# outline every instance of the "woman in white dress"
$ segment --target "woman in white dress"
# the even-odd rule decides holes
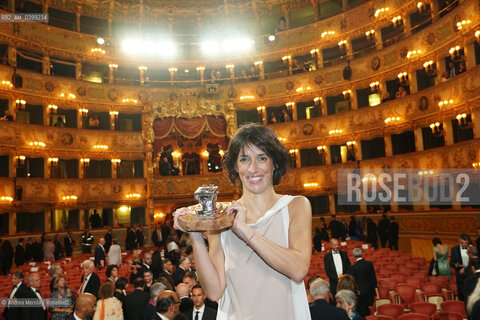
[[[118,240],[114,239],[113,241],[113,245],[109,249],[107,262],[110,267],[110,265],[114,265],[118,266],[122,265],[121,250],[120,246],[118,244]]]
[[[217,319],[242,320],[267,320],[272,319],[309,320],[310,316],[306,293],[303,281],[308,271],[311,255],[311,207],[309,201],[303,196],[296,197],[277,194],[274,189],[285,173],[289,162],[289,155],[272,130],[264,126],[256,124],[248,124],[241,127],[233,137],[224,158],[224,163],[231,181],[243,190],[243,195],[227,209],[227,214],[236,214],[231,228],[222,232],[208,232],[209,251],[206,246],[201,232],[190,232],[198,275],[209,299],[214,301],[221,298]],[[180,208],[175,213],[175,226],[178,230],[178,216],[189,213],[189,208]]]

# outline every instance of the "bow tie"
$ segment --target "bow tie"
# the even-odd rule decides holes
[[[333,251],[332,254],[339,254],[339,251]]]

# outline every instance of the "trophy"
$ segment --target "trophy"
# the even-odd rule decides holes
[[[203,185],[194,192],[194,197],[200,203],[189,207],[190,211],[187,215],[180,216],[178,220],[179,225],[186,231],[210,231],[226,229],[232,225],[234,218],[234,214],[226,215],[226,210],[230,204],[230,202],[217,202],[218,186],[210,185]]]

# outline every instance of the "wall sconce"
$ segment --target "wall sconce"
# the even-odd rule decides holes
[[[402,16],[397,16],[392,19],[392,22],[395,28],[399,28],[403,26],[403,21]]]
[[[310,50],[310,52],[311,56],[315,58],[319,53],[321,51],[318,49],[314,49]]]
[[[9,203],[13,202],[13,198],[9,196],[1,196],[0,198],[0,202],[5,203]]]
[[[322,154],[326,151],[327,147],[325,146],[317,146],[317,151],[321,154]]]
[[[25,162],[26,157],[22,155],[18,156],[15,157],[16,163],[17,168],[18,166],[22,166],[26,163]]]
[[[368,174],[364,176],[361,181],[363,182],[361,183],[376,183],[377,179],[373,174]]]
[[[452,99],[448,100],[444,100],[439,102],[438,105],[440,107],[445,107],[450,104],[453,104],[454,100]]]
[[[219,151],[219,155],[222,157],[223,157],[225,153],[221,148]]]
[[[338,45],[340,50],[343,54],[346,54],[347,50],[347,40],[343,40],[339,42],[338,41]]]
[[[350,89],[348,90],[343,91],[343,95],[344,99],[349,100],[351,96],[352,91]]]
[[[81,160],[80,158],[80,162],[84,167],[88,167],[90,163],[90,159],[88,158],[82,158]]]
[[[278,137],[278,140],[281,142],[285,142],[288,140],[284,137]]]
[[[171,73],[173,73],[177,72],[178,69],[175,67],[171,67],[167,70]]]
[[[472,163],[472,167],[476,169],[480,168],[480,162],[474,162],[476,163]]]
[[[118,118],[119,112],[117,111],[110,111],[109,113],[110,115],[114,120],[115,122]]]
[[[141,71],[145,71],[144,72],[148,70],[148,67],[146,66],[140,66],[137,68]]]
[[[111,159],[112,164],[114,168],[116,168],[120,165],[121,161],[121,159]]]
[[[56,167],[58,164],[59,159],[57,158],[48,158],[48,162],[49,162],[51,167]]]
[[[122,102],[125,103],[130,103],[134,104],[138,103],[138,100],[137,99],[129,98],[126,98],[122,99]]]
[[[344,131],[341,129],[334,129],[336,130],[331,130],[329,131],[329,135],[340,134]]]
[[[475,32],[475,36],[477,40],[477,42],[480,42],[480,30],[478,30]]]
[[[460,53],[461,47],[457,45],[457,46],[450,48],[449,52],[451,57],[451,59],[457,60],[461,58],[461,51]]]
[[[423,51],[419,50],[411,50],[413,51],[408,51],[407,56],[407,58],[410,58],[415,56],[416,55],[420,54]]]
[[[100,48],[92,48],[91,51],[91,53],[98,53],[105,54],[105,50],[104,50]]]
[[[52,114],[56,114],[57,110],[58,110],[58,106],[54,105],[48,105],[48,111]]]
[[[431,60],[426,62],[423,65],[424,68],[426,73],[430,75],[432,75],[436,74],[436,64],[432,61]]]
[[[85,108],[82,108],[78,110],[82,117],[85,118],[87,117],[89,110]]]
[[[444,135],[443,124],[439,122],[434,123],[430,124],[430,127],[434,136],[436,137],[440,137],[440,136]]]
[[[196,71],[200,72],[205,70],[205,67],[203,66],[198,66],[197,68],[196,66]]]
[[[400,119],[400,117],[390,117],[384,120],[385,124],[388,124],[395,121],[399,121]]]
[[[296,89],[296,92],[300,92],[299,93],[304,91],[308,91],[312,89],[311,88],[310,86],[306,87],[300,87]]]
[[[398,76],[397,76],[401,85],[407,85],[408,83],[408,76],[407,72],[401,72],[403,73],[399,73]]]
[[[242,96],[241,95],[240,100],[251,100],[255,98],[254,96],[250,95],[244,95],[246,96]]]
[[[471,128],[472,120],[471,122],[471,117],[465,113],[461,114],[457,114],[456,118],[461,129],[467,129]]]
[[[257,110],[260,114],[265,110],[265,106],[259,106],[258,108],[257,106]]]
[[[1,83],[2,86],[4,86],[12,88],[13,86],[13,85],[10,81],[2,80]]]
[[[356,141],[348,141],[347,143],[346,141],[347,148],[352,149],[355,147],[356,143]]]
[[[260,61],[255,61],[254,64],[255,67],[261,67],[259,66],[263,65],[263,61],[259,60]]]
[[[59,96],[63,98],[72,99],[76,99],[76,95],[75,95],[71,93],[67,94],[63,93],[62,92]]]
[[[290,155],[294,157],[296,153],[298,153],[299,150],[297,149],[290,149],[289,152]]]
[[[285,56],[283,56],[282,59],[283,63],[286,64],[291,62],[291,56],[289,55]]]
[[[118,64],[112,64],[114,63],[110,64],[109,63],[109,68],[115,71],[117,71],[118,67]]]
[[[288,102],[285,104],[289,112],[291,112],[293,107],[295,104],[295,102]]]
[[[67,196],[63,196],[62,199],[64,201],[75,201],[79,198],[75,195],[65,195]]]
[[[427,5],[421,2],[418,2],[417,5],[418,10],[420,14],[425,14],[427,10]]]
[[[233,70],[235,65],[233,64],[229,64],[225,66],[227,70],[232,71]]]
[[[379,82],[378,81],[370,83],[371,92],[375,93],[379,91]]]
[[[24,110],[26,105],[26,101],[24,100],[18,99],[14,102],[16,102],[16,106],[17,110]]]
[[[457,31],[461,30],[467,26],[467,25],[471,24],[471,21],[469,20],[463,20],[458,22],[457,21],[456,28],[457,26]]]
[[[434,173],[434,171],[432,170],[422,170],[424,171],[420,171],[419,170],[418,175],[422,176],[426,176],[433,175]]]
[[[98,150],[108,150],[108,146],[106,145],[95,145],[94,144],[93,149]]]
[[[140,198],[141,196],[140,194],[136,193],[130,193],[132,194],[127,194],[126,197],[127,199]]]
[[[335,31],[324,31],[326,32],[322,32],[321,37],[323,38],[327,36],[330,36],[335,34]]]
[[[46,146],[47,145],[43,142],[39,141],[32,141],[34,142],[29,142],[29,146],[36,147],[42,147],[42,148]]]
[[[379,16],[379,15],[385,13],[389,11],[389,8],[388,7],[384,7],[386,8],[377,9],[374,15],[377,19]]]
[[[375,40],[375,30],[373,29],[370,30],[365,33],[365,34],[367,38],[367,40],[371,41]]]
[[[304,183],[304,188],[313,188],[318,187],[318,183],[314,182],[312,183]]]
[[[209,154],[208,150],[203,150],[205,151],[201,152],[202,157],[207,158],[209,157]]]

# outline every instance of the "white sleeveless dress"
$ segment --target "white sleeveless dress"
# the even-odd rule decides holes
[[[278,272],[265,263],[255,252],[234,234],[230,229],[221,234],[222,244],[225,257],[226,289],[220,301],[217,316],[217,320],[306,320],[311,320],[305,287],[303,281],[299,283]],[[284,195],[256,223],[248,225],[258,233],[280,246],[288,248],[289,211],[288,204],[296,197]]]

